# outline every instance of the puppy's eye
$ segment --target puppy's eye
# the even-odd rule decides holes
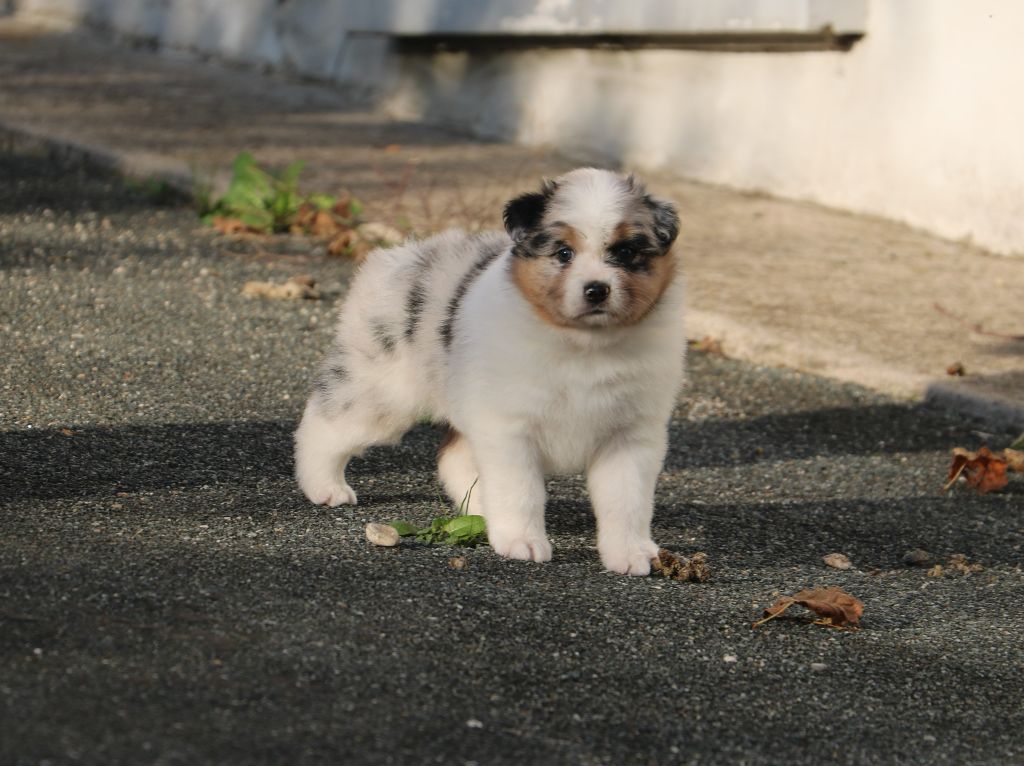
[[[624,266],[631,266],[637,263],[641,259],[641,254],[631,246],[625,245],[620,245],[612,248],[611,253],[615,262]]]
[[[574,252],[572,248],[564,247],[557,251],[556,256],[557,260],[562,264],[567,264],[574,258]]]

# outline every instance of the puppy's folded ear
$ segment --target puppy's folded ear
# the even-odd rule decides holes
[[[652,212],[653,216],[654,232],[664,250],[668,250],[679,234],[680,221],[675,206],[671,203],[645,194],[644,201]]]
[[[549,201],[555,190],[556,184],[551,181],[545,181],[540,192],[524,194],[508,202],[505,206],[503,216],[505,227],[515,243],[520,241],[531,231],[538,227],[543,217]]]

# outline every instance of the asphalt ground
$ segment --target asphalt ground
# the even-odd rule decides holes
[[[984,497],[960,488],[941,494],[951,446],[1006,446],[1007,434],[984,434],[969,420],[832,381],[693,352],[690,381],[671,425],[671,448],[657,494],[655,538],[680,553],[707,552],[714,576],[705,584],[617,576],[601,571],[583,483],[575,477],[550,482],[549,520],[556,558],[546,565],[504,561],[485,548],[460,550],[422,545],[375,549],[362,537],[365,522],[395,519],[426,523],[440,511],[433,456],[441,435],[421,426],[396,447],[372,451],[349,471],[361,505],[332,511],[309,506],[291,480],[291,434],[351,267],[302,239],[232,240],[200,228],[193,212],[81,163],[65,164],[41,150],[0,157],[0,764],[355,763],[604,764],[725,763],[1024,763],[1024,610],[1024,480]],[[780,594],[823,585],[840,585],[866,604],[860,632],[839,632],[787,615],[753,631],[750,623]],[[250,300],[240,290],[249,279],[279,279],[309,272],[326,287],[324,301]],[[934,577],[902,560],[915,547],[943,561],[960,552],[985,571]],[[820,557],[836,550],[851,557],[853,570],[829,569]]]

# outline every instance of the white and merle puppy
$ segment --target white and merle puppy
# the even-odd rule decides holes
[[[501,556],[543,562],[553,553],[545,531],[545,474],[585,472],[597,524],[598,549],[605,567],[616,572],[645,576],[658,549],[650,534],[655,485],[667,447],[667,425],[682,378],[685,346],[682,318],[683,286],[672,247],[680,224],[673,205],[649,196],[638,181],[610,172],[588,168],[575,170],[506,204],[504,216],[507,232],[473,235],[455,231],[370,254],[353,282],[341,312],[337,334],[295,435],[297,483],[312,502],[332,506],[357,502],[344,474],[348,460],[372,445],[393,443],[424,417],[450,427],[439,455],[439,477],[455,504],[479,481],[470,498],[470,512],[484,515],[490,544]]]

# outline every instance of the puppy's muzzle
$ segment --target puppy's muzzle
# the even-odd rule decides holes
[[[610,293],[610,286],[608,283],[599,281],[592,281],[585,284],[583,288],[583,295],[588,304],[595,307],[601,305],[608,297]]]

